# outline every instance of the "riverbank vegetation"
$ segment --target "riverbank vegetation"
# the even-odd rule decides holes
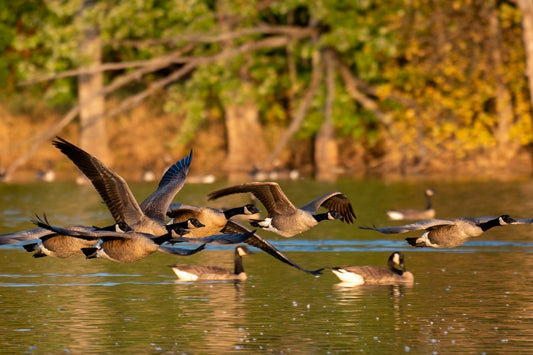
[[[0,76],[3,80],[0,131],[0,165],[5,179],[14,179],[18,170],[43,168],[47,164],[66,164],[47,142],[56,135],[72,140],[121,171],[138,173],[145,168],[160,169],[194,148],[196,171],[242,181],[257,171],[299,170],[302,174],[329,181],[339,176],[524,176],[530,174],[533,134],[529,77],[533,49],[523,45],[533,38],[533,9],[526,0],[506,1],[463,0],[321,1],[292,0],[223,1],[175,0],[120,2],[71,0],[38,2],[17,0],[17,6],[0,5],[2,21],[0,46],[6,54],[0,60]]]

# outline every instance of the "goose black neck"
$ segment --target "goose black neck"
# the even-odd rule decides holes
[[[226,218],[227,219],[228,219],[235,216],[240,214],[244,214],[244,207],[234,207],[236,208],[232,208],[228,209],[223,212]]]
[[[428,210],[432,209],[432,197],[430,195],[426,195],[426,209]]]
[[[189,231],[187,228],[187,221],[183,222],[179,222],[171,224],[169,224],[165,226],[169,235],[170,235],[172,231],[181,236],[190,232]]]
[[[479,227],[484,231],[485,231],[493,227],[500,226],[500,222],[499,218],[495,218],[495,219],[487,221],[487,222],[479,224]]]
[[[390,258],[388,261],[388,266],[391,271],[398,275],[403,275],[404,271],[405,270],[399,269],[398,269],[394,263]]]
[[[161,236],[153,238],[152,240],[158,245],[160,245],[172,239],[171,233],[170,232]]]
[[[328,213],[330,212],[324,212],[326,213],[322,213],[313,215],[313,216],[317,222],[318,222],[329,219]]]
[[[242,256],[240,255],[238,250],[236,248],[235,252],[234,263],[234,274],[237,275],[244,272],[244,269],[242,260]]]

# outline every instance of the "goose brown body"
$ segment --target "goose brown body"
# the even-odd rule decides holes
[[[237,215],[252,215],[260,212],[253,204],[249,204],[242,206],[225,210],[204,206],[195,206],[178,203],[171,203],[167,212],[167,216],[171,218],[173,222],[180,222],[192,218],[196,218],[204,224],[204,227],[200,229],[191,230],[187,236],[190,238],[198,238],[221,233],[228,222],[229,219]]]

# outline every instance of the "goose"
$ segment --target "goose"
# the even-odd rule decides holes
[[[200,220],[204,224],[203,228],[194,230],[189,233],[188,237],[192,238],[197,237],[202,237],[214,234],[220,233],[227,223],[230,218],[239,215],[249,216],[261,212],[254,204],[247,204],[243,206],[222,210],[210,207],[202,206],[195,206],[178,203],[171,203],[167,212],[167,216],[172,218],[172,222],[178,222],[193,218]]]
[[[407,271],[404,262],[404,257],[401,252],[395,251],[390,256],[388,260],[388,268],[373,266],[346,266],[332,267],[331,270],[340,280],[351,285],[374,284],[388,285],[403,284],[413,284],[414,280],[414,276],[411,272]]]
[[[53,166],[49,166],[46,168],[37,170],[35,175],[36,181],[42,182],[46,182],[50,183],[55,181],[56,177],[55,170],[54,172]]]
[[[95,157],[65,140],[58,137],[51,143],[64,154],[86,175],[102,198],[110,211],[116,223],[124,222],[136,231],[156,235],[162,235],[167,233],[165,214],[172,200],[184,185],[187,174],[190,168],[192,157],[192,149],[187,157],[180,160],[167,169],[160,181],[158,188],[139,205],[125,180]]]
[[[435,193],[433,189],[427,188],[424,192],[426,199],[426,207],[424,210],[414,209],[401,209],[389,210],[386,212],[390,220],[420,220],[431,219],[435,217],[435,211],[432,205],[432,197]]]
[[[516,220],[507,215],[500,216],[488,216],[475,218],[469,217],[454,218],[449,220],[439,219],[429,219],[406,225],[389,227],[366,227],[362,226],[359,228],[373,230],[387,234],[395,234],[418,230],[426,230],[421,237],[405,238],[410,245],[418,247],[447,248],[453,248],[463,244],[473,237],[477,237],[490,228],[512,224],[516,224]]]
[[[351,204],[347,196],[340,192],[332,192],[319,197],[303,206],[297,209],[284,193],[279,185],[274,182],[251,182],[225,188],[211,192],[208,196],[209,200],[232,194],[250,192],[264,205],[268,213],[268,217],[262,220],[256,219],[251,219],[250,224],[254,227],[261,228],[275,233],[284,237],[289,238],[306,231],[317,225],[321,221],[326,220],[339,219],[351,225],[356,217]],[[317,214],[317,209],[322,206],[328,210],[328,212]]]
[[[129,263],[137,261],[157,251],[182,256],[192,255],[204,249],[207,243],[220,244],[236,244],[241,243],[250,237],[252,233],[244,234],[228,234],[214,235],[203,238],[189,238],[182,236],[186,231],[180,226],[160,236],[150,234],[136,231],[123,224],[118,225],[115,231],[107,229],[97,229],[93,227],[81,226],[62,227],[50,225],[46,219],[35,219],[34,221],[39,227],[44,228],[64,236],[89,240],[100,240],[99,244],[93,247],[81,248],[87,259],[96,258],[106,258],[113,261],[123,263]],[[192,250],[180,248],[173,248],[162,246],[163,243],[167,242],[172,239],[178,242],[201,243],[201,246]]]
[[[242,261],[242,257],[253,253],[244,245],[240,245],[235,248],[234,256],[234,271],[232,272],[225,268],[218,266],[181,264],[171,265],[172,269],[180,281],[214,280],[238,280],[243,281],[247,279],[247,274],[245,273]]]

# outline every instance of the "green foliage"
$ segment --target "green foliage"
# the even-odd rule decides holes
[[[314,23],[320,32],[316,37],[293,40],[288,47],[261,49],[197,68],[182,81],[167,86],[166,110],[183,114],[187,119],[179,140],[190,139],[204,121],[213,101],[221,105],[254,100],[257,104],[263,124],[288,125],[311,79],[313,53],[329,48],[335,51],[340,61],[371,89],[358,87],[388,118],[392,145],[406,150],[408,156],[416,156],[421,142],[429,151],[436,152],[443,148],[453,150],[459,158],[472,152],[497,145],[496,129],[500,118],[495,107],[497,73],[502,73],[505,85],[510,94],[514,118],[508,135],[526,145],[532,141],[531,104],[523,74],[525,69],[519,10],[504,3],[465,0],[443,1],[420,0],[408,2],[397,0],[359,1],[331,0],[246,1],[164,0],[118,1],[51,0],[40,2],[18,0],[0,3],[0,48],[7,54],[0,59],[0,78],[9,84],[2,90],[12,90],[18,81],[74,69],[88,63],[79,49],[84,29],[97,26],[103,43],[103,62],[129,62],[150,60],[183,49],[183,56],[211,56],[238,46],[275,35],[266,33],[247,34],[220,41],[212,40],[215,36],[232,31],[237,32],[263,25],[307,27]],[[375,113],[349,95],[344,82],[337,76],[333,120],[339,134],[363,140],[370,145],[378,144],[384,129]],[[52,105],[64,105],[74,100],[76,93],[76,78],[65,78],[41,85],[43,95]],[[326,92],[322,84],[298,136],[309,137],[315,134],[322,124]],[[173,63],[142,78],[144,87],[178,69],[182,64]],[[502,39],[496,40],[489,30],[489,17],[495,5]],[[494,46],[498,46],[504,55],[497,69],[491,57]],[[133,69],[105,73],[107,82]]]

